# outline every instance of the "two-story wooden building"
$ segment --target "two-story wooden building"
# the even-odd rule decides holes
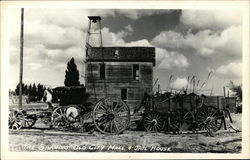
[[[86,91],[90,96],[90,100],[95,101],[100,99],[106,96],[118,97],[125,101],[132,110],[135,106],[139,106],[144,93],[145,92],[152,94],[153,90],[153,68],[155,65],[155,47],[92,47],[88,46],[86,50],[86,60],[85,79]]]

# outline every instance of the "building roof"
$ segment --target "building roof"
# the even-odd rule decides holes
[[[103,62],[101,61],[108,62],[152,62],[154,66],[155,64],[155,48],[153,47],[89,47],[87,49],[87,54],[86,61],[98,61]]]

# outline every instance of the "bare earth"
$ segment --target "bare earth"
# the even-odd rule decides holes
[[[9,149],[11,151],[42,151],[65,152],[96,152],[94,151],[103,152],[168,152],[209,153],[241,153],[241,148],[242,136],[240,131],[236,133],[233,129],[225,130],[223,128],[212,137],[203,132],[198,134],[186,133],[177,135],[173,134],[157,133],[150,133],[142,131],[134,131],[128,130],[119,135],[104,135],[98,132],[94,132],[93,134],[83,133],[74,133],[60,132],[47,129],[42,131],[37,129],[28,129],[15,132],[10,132],[9,137],[10,142]],[[234,128],[241,130],[241,114],[232,114]]]

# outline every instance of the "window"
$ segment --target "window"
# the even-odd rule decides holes
[[[139,64],[134,64],[133,67],[133,80],[135,80],[139,81]]]
[[[127,100],[127,90],[128,89],[124,88],[122,89],[121,90],[121,99],[123,100]]]
[[[106,64],[102,63],[100,65],[100,73],[99,71],[100,75],[100,79],[103,80],[105,79],[105,65]]]

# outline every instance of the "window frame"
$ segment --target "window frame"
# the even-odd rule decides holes
[[[138,64],[133,64],[132,68],[133,80],[136,81],[140,81],[140,65]],[[138,76],[137,74],[138,72]]]
[[[104,63],[100,63],[99,66],[99,79],[101,80],[105,80],[106,78],[106,64]]]

